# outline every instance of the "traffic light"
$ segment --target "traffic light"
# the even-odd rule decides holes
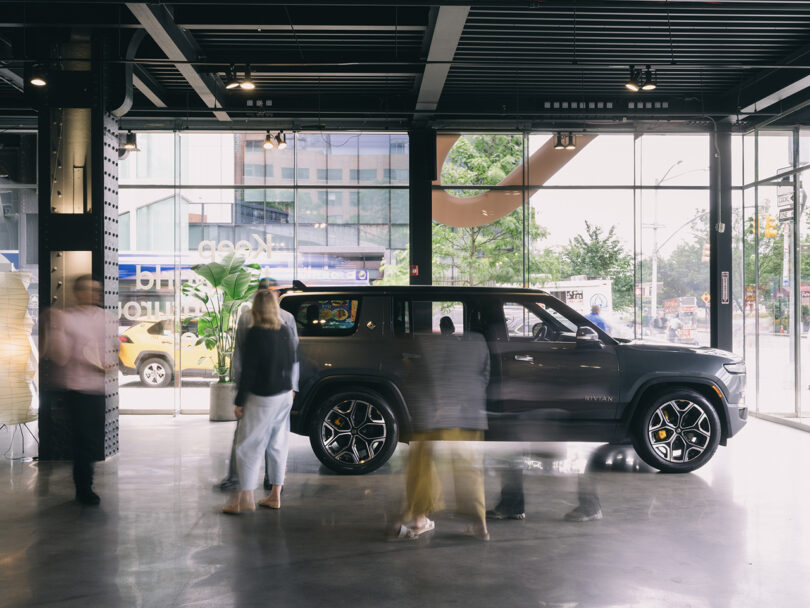
[[[752,220],[752,226],[754,234],[761,237],[763,233],[765,222],[765,217],[767,216],[761,215],[756,220]]]
[[[764,237],[769,238],[774,238],[778,236],[778,230],[777,221],[775,217],[766,214],[765,228],[764,233]]]
[[[708,262],[710,261],[711,251],[710,244],[706,243],[703,247],[702,253],[702,257],[701,261],[704,262]]]

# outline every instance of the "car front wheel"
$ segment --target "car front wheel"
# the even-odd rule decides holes
[[[711,459],[719,444],[721,433],[720,421],[715,409],[706,398],[693,390],[683,388],[660,393],[643,406],[636,418],[632,441],[637,452],[646,463],[662,472],[675,473],[691,472],[702,466]]]
[[[310,443],[317,458],[329,469],[342,474],[364,474],[378,469],[392,456],[398,441],[398,423],[393,411],[383,397],[375,392],[362,390],[338,394],[330,398],[317,408],[310,424]]]
[[[141,381],[145,386],[158,388],[168,386],[172,379],[172,369],[170,364],[162,358],[151,358],[142,362],[138,370]]]

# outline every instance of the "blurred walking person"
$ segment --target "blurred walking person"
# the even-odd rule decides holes
[[[419,383],[408,402],[413,418],[406,477],[406,505],[400,520],[391,531],[394,539],[416,538],[435,529],[435,524],[428,516],[444,507],[435,464],[438,443],[447,448],[452,465],[457,513],[472,521],[464,533],[482,540],[489,540],[485,514],[483,464],[481,455],[470,442],[482,441],[487,426],[486,409],[486,392],[490,370],[490,354],[483,336],[473,331],[461,337],[455,336],[452,320],[445,316],[440,322],[441,336],[418,336],[415,343],[420,353],[413,359],[420,362],[414,370]]]
[[[86,505],[98,505],[101,499],[93,490],[93,462],[103,454],[103,434],[105,410],[105,368],[103,363],[105,332],[107,315],[101,305],[101,285],[89,275],[83,275],[76,279],[73,285],[73,293],[76,304],[64,311],[49,309],[47,316],[47,328],[43,355],[52,365],[52,388],[62,393],[69,419],[73,451],[73,475],[76,493],[76,500]]]
[[[253,493],[257,486],[263,453],[267,455],[268,475],[272,488],[267,496],[258,502],[260,506],[277,509],[281,506],[280,497],[285,475],[289,435],[289,418],[293,397],[292,389],[293,369],[297,359],[296,349],[281,319],[278,300],[272,292],[263,290],[256,292],[251,310],[252,325],[247,333],[241,355],[241,372],[239,376],[235,404],[235,415],[238,420],[236,459],[240,490],[232,492],[230,500],[223,508],[223,512],[231,514],[255,510]]]

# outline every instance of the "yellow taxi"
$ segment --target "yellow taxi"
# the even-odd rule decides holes
[[[138,323],[122,332],[119,337],[119,369],[125,375],[139,375],[141,383],[149,387],[164,387],[172,382],[175,372],[179,370],[183,376],[191,376],[214,377],[214,352],[206,349],[204,345],[196,345],[197,335],[197,321],[193,320],[183,324],[179,337],[174,330],[174,320],[152,320]]]

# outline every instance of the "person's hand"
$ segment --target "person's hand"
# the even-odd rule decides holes
[[[235,406],[234,409],[234,414],[237,419],[237,420],[241,420],[243,417],[243,407],[241,406]]]
[[[292,394],[292,397],[294,400],[297,394],[297,392],[293,390],[292,392],[291,390]]]

